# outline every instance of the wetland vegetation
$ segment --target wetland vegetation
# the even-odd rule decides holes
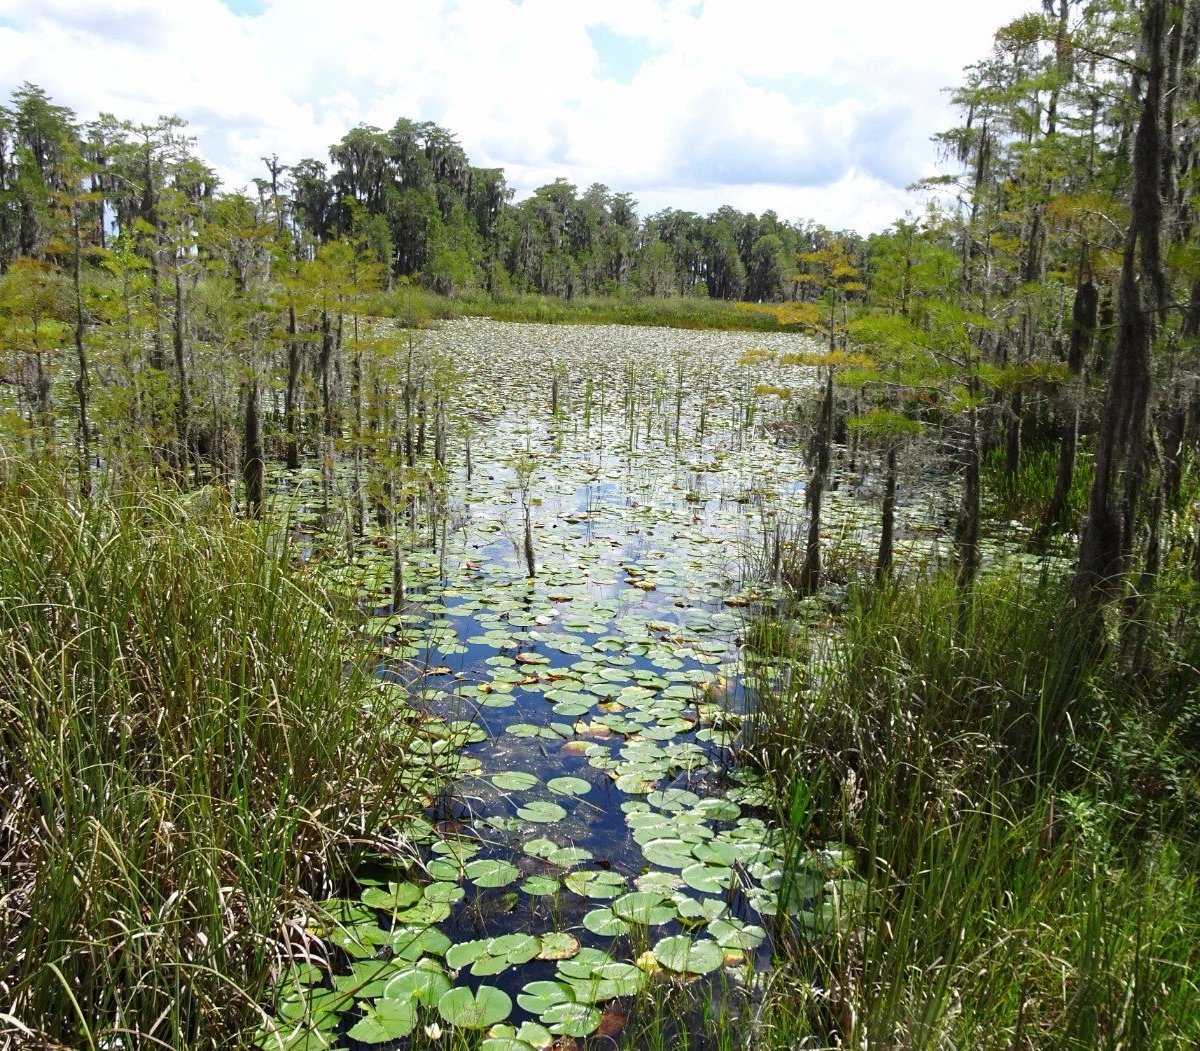
[[[331,149],[332,166],[270,158],[256,195],[221,193],[178,124],[83,123],[28,85],[0,116],[0,1043],[23,1048],[409,1048],[1185,1047],[1200,1044],[1200,778],[1200,272],[1196,230],[1200,5],[1154,0],[1126,6],[1061,0],[1009,25],[957,93],[965,123],[946,134],[955,200],[870,237],[723,209],[706,217],[669,211],[639,221],[629,195],[557,182],[513,205],[500,172],[473,168],[451,134],[429,123],[355,129]]]

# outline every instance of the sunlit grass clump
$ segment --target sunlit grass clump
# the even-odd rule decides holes
[[[753,716],[753,749],[776,778],[785,834],[796,857],[812,842],[833,840],[850,848],[868,887],[865,901],[836,931],[779,941],[792,962],[777,969],[763,1015],[764,1047],[824,1046],[1183,1047],[1200,1040],[1200,898],[1196,886],[1195,783],[1171,772],[1196,768],[1194,729],[1195,684],[1181,690],[1179,674],[1196,663],[1196,631],[1149,624],[1149,655],[1132,671],[1114,646],[1089,644],[1072,626],[1065,580],[1012,569],[983,575],[971,595],[962,595],[947,572],[901,578],[885,587],[853,586],[832,633],[791,634],[780,623],[757,625],[751,643],[793,664],[788,688],[763,696]],[[1180,582],[1163,608],[1196,607],[1194,587]]]
[[[394,785],[399,748],[368,676],[348,661],[341,628],[318,592],[299,577],[279,544],[268,547],[262,529],[232,519],[219,499],[202,491],[184,499],[139,491],[81,506],[73,488],[8,461],[0,465],[0,1013],[0,1044],[11,1035],[24,1047],[232,1047],[256,1025],[291,935],[288,918],[307,893],[326,894],[365,849],[376,848],[405,802]]]

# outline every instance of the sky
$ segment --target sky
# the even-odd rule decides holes
[[[473,165],[503,168],[518,198],[561,176],[583,189],[596,182],[633,195],[643,216],[670,206],[707,214],[724,204],[757,214],[771,208],[782,218],[869,233],[924,205],[906,186],[938,171],[938,151],[930,136],[958,122],[944,89],[961,84],[963,67],[987,56],[997,27],[1038,5],[1037,0],[859,0],[848,6],[827,0],[273,0],[0,0],[0,100],[28,80],[87,121],[102,112],[139,122],[172,112],[187,120],[200,152],[232,189],[266,175],[262,156],[328,161],[328,147],[358,123],[389,129],[399,117],[433,121],[455,133]]]

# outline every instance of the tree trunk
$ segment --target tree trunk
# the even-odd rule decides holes
[[[1020,460],[1022,444],[1023,408],[1023,392],[1018,388],[1011,396],[1008,408],[1005,438],[1005,456],[1003,468],[1003,474],[1007,483],[1014,484],[1020,468]]]
[[[806,495],[809,513],[809,525],[806,543],[805,556],[798,579],[797,590],[801,595],[811,595],[821,587],[823,576],[820,545],[821,514],[823,498],[831,461],[831,444],[833,425],[833,373],[831,368],[828,374],[815,443],[816,464]]]
[[[893,444],[888,447],[886,455],[885,488],[882,508],[880,540],[875,575],[876,584],[881,584],[890,577],[893,563],[895,498],[897,475],[897,447]]]
[[[81,261],[81,236],[77,202],[73,200],[70,211],[73,243],[72,262],[72,277],[75,305],[74,339],[77,356],[77,375],[75,385],[79,417],[80,463],[80,489],[85,500],[91,496],[90,445],[90,429],[88,407],[89,383],[88,361],[85,345],[85,319],[82,292]]]
[[[261,517],[264,497],[265,475],[263,440],[259,402],[259,383],[256,375],[247,386],[242,468],[246,491],[247,512],[250,517]]]
[[[1078,599],[1087,602],[1112,595],[1121,586],[1132,552],[1140,491],[1146,472],[1149,407],[1152,383],[1150,354],[1157,314],[1166,303],[1166,282],[1161,259],[1163,131],[1160,122],[1163,101],[1164,47],[1167,38],[1168,0],[1147,0],[1143,15],[1143,50],[1147,73],[1133,153],[1133,183],[1130,225],[1126,236],[1118,294],[1118,325],[1095,456],[1095,473],[1082,535],[1074,587]],[[1172,21],[1178,21],[1178,10],[1172,8]]]
[[[524,517],[524,554],[527,571],[527,576],[531,579],[536,577],[535,556],[532,533],[531,513],[528,503],[523,503]]]
[[[173,323],[173,342],[174,358],[177,378],[178,396],[176,411],[177,441],[179,446],[179,466],[185,465],[189,454],[190,432],[190,400],[184,336],[186,321],[182,274],[177,261],[174,276],[174,290],[175,307]]]
[[[955,533],[956,569],[956,584],[962,592],[970,588],[981,564],[980,537],[981,492],[980,481],[980,452],[978,438],[978,422],[976,409],[973,405],[969,410],[963,450],[964,480]]]
[[[288,362],[287,383],[285,394],[286,460],[287,469],[295,470],[299,468],[298,403],[302,361],[300,343],[298,338],[296,313],[294,307],[289,307],[288,322]]]
[[[1091,352],[1097,321],[1098,297],[1095,285],[1088,278],[1077,286],[1074,303],[1068,354],[1068,367],[1076,379],[1068,411],[1064,413],[1060,438],[1060,452],[1054,492],[1044,515],[1041,530],[1046,533],[1062,522],[1066,513],[1077,453],[1080,408],[1083,392],[1078,379]]]
[[[328,310],[323,310],[321,317],[321,349],[318,364],[322,394],[323,432],[326,437],[331,439],[334,435],[332,362],[334,351],[334,339],[331,319]]]

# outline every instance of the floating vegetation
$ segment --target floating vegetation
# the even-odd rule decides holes
[[[460,386],[444,391],[445,411],[471,420],[472,477],[448,454],[439,499],[423,513],[444,515],[451,528],[410,520],[401,535],[403,603],[394,602],[394,543],[366,528],[347,563],[342,539],[311,530],[312,565],[356,604],[381,655],[380,688],[393,690],[397,719],[418,728],[406,777],[426,786],[430,821],[405,828],[421,867],[362,884],[359,900],[327,902],[334,929],[311,928],[346,960],[308,990],[320,1017],[306,1016],[309,1029],[365,1042],[400,1039],[418,1024],[488,1029],[486,1047],[546,1046],[545,1039],[586,1037],[600,1026],[604,1004],[638,994],[648,981],[675,981],[769,965],[774,924],[817,932],[846,913],[853,867],[785,886],[781,838],[764,818],[771,798],[737,760],[747,685],[742,648],[746,606],[772,598],[751,554],[765,525],[801,501],[808,469],[797,452],[774,441],[768,422],[791,415],[786,392],[811,387],[797,337],[502,325],[471,320],[426,335],[431,347],[461,363]],[[525,365],[552,350],[562,366],[557,415],[549,414]],[[387,980],[365,976],[349,1001],[320,998],[362,963],[395,965]],[[298,521],[317,499],[317,474],[278,481]],[[922,558],[937,549],[924,500],[912,502],[907,536]],[[828,495],[846,522],[874,523],[875,510],[847,487]],[[263,1046],[300,1038],[294,1009]],[[853,524],[838,540],[849,553],[855,544]],[[537,552],[532,576],[523,533]],[[679,369],[692,380],[677,397]]]

